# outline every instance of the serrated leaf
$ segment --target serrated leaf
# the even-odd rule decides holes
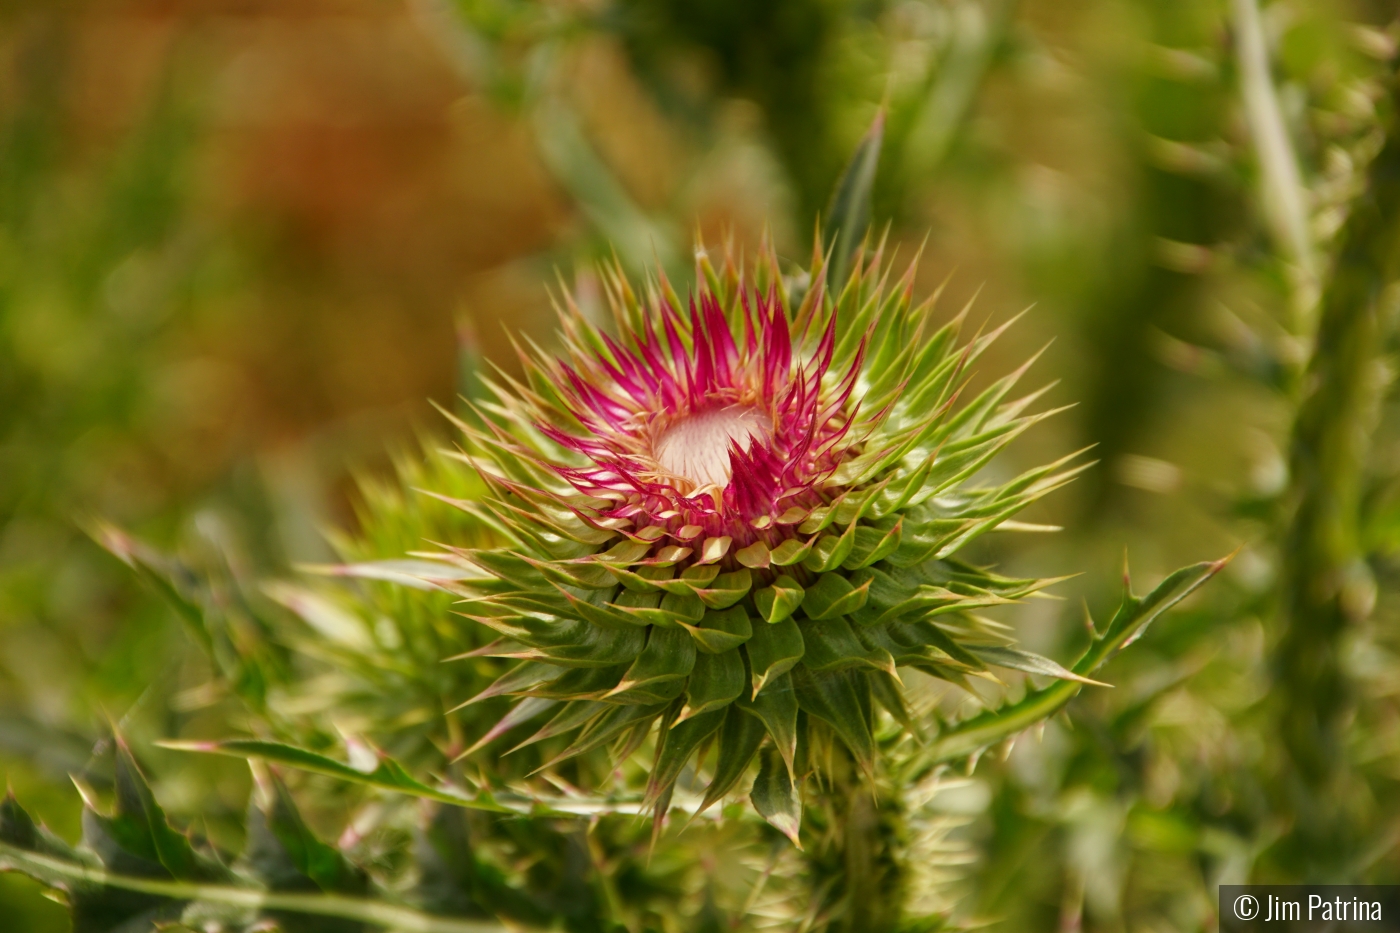
[[[753,626],[753,635],[744,647],[750,662],[753,695],[758,695],[767,683],[791,669],[804,655],[804,641],[802,633],[796,622],[789,618],[776,623]]]
[[[1043,689],[1029,691],[1022,700],[978,715],[946,729],[909,759],[903,770],[906,780],[917,780],[942,763],[960,759],[999,742],[1053,716],[1079,692],[1083,685],[1076,681],[1059,679]],[[1152,622],[1200,587],[1226,565],[1227,559],[1200,563],[1183,568],[1170,575],[1145,597],[1136,597],[1128,590],[1114,617],[1102,635],[1097,635],[1082,657],[1072,667],[1072,672],[1087,678],[1125,645],[1143,632]]]
[[[785,835],[800,849],[801,845],[799,837],[801,814],[801,804],[794,791],[788,768],[774,748],[768,748],[761,753],[759,771],[749,795],[756,811],[769,823]]]
[[[419,877],[411,895],[415,905],[436,915],[477,918],[483,920],[499,915],[520,923],[541,927],[549,923],[549,912],[532,897],[511,887],[499,869],[477,859],[472,844],[468,820],[462,809],[448,806],[436,806],[431,812],[426,823],[415,834],[413,853]]]
[[[699,809],[702,811],[727,794],[742,777],[756,754],[766,734],[766,729],[759,719],[743,711],[736,705],[729,705],[718,739],[718,755],[712,779]]]
[[[678,721],[682,722],[688,719],[729,705],[744,691],[745,669],[743,660],[737,648],[718,654],[697,654],[687,686],[687,701]]]
[[[107,836],[129,854],[156,864],[177,880],[214,880],[221,875],[212,864],[202,864],[186,837],[171,828],[163,810],[156,801],[125,741],[118,735],[116,742],[115,782],[116,798],[114,813],[109,818],[93,812],[85,814],[85,829],[100,825]]]
[[[274,775],[269,775],[262,783],[268,799],[265,806],[250,805],[248,824],[248,844],[241,861],[251,873],[272,890],[305,890],[308,880],[323,892],[362,895],[369,889],[368,875],[349,862],[339,850],[319,840],[306,825],[284,784]],[[358,925],[346,924],[347,928],[356,929]]]
[[[805,597],[805,589],[790,576],[782,575],[776,578],[771,586],[756,591],[754,595],[755,604],[764,620],[772,625],[789,618],[802,603]]]

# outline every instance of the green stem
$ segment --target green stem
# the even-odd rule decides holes
[[[15,870],[43,880],[52,886],[83,885],[115,888],[185,901],[195,901],[260,911],[278,911],[355,920],[406,933],[508,933],[508,928],[498,923],[433,916],[413,909],[366,899],[330,894],[279,893],[258,889],[160,880],[116,874],[86,865],[52,858],[0,842],[0,870]]]
[[[1282,568],[1282,636],[1274,658],[1281,702],[1279,729],[1292,767],[1295,825],[1292,842],[1304,863],[1335,865],[1348,846],[1346,821],[1340,818],[1346,781],[1345,728],[1354,706],[1353,691],[1338,657],[1346,630],[1370,613],[1373,586],[1358,539],[1358,511],[1370,435],[1385,385],[1380,359],[1384,335],[1385,292],[1400,270],[1400,137],[1392,131],[1369,169],[1366,187],[1354,204],[1340,236],[1335,269],[1323,289],[1313,352],[1303,382],[1303,394],[1292,430],[1290,502],[1294,505],[1284,537]],[[1392,107],[1400,103],[1392,82]]]
[[[824,913],[833,918],[828,930],[846,933],[893,933],[900,928],[907,891],[905,814],[898,788],[883,783],[873,788],[853,760],[839,744],[833,746],[829,780],[807,807],[815,841],[807,858],[816,890],[826,889]]]

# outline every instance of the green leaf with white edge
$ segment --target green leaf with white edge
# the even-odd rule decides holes
[[[904,781],[917,781],[941,764],[969,757],[1051,717],[1068,703],[1084,686],[1078,681],[1060,679],[1042,689],[1029,691],[1022,700],[972,717],[946,729],[930,743],[917,751],[902,767]],[[1087,678],[1125,646],[1142,634],[1152,622],[1202,586],[1228,563],[1228,558],[1195,564],[1172,573],[1146,596],[1136,597],[1128,589],[1116,613],[1103,633],[1095,635],[1089,647],[1071,669],[1074,674]]]
[[[582,816],[605,812],[637,812],[637,808],[620,801],[615,809],[612,804],[588,799],[528,795],[511,792],[494,793],[483,791],[473,796],[452,785],[429,786],[412,777],[397,762],[381,753],[376,768],[367,772],[311,751],[280,743],[254,739],[228,739],[217,741],[162,741],[155,744],[169,749],[260,760],[334,777],[348,782],[461,807],[499,813],[546,816]],[[586,709],[594,715],[608,708],[606,704],[586,701],[579,704],[568,704],[566,708]],[[558,734],[580,725],[580,721],[551,733]]]
[[[753,631],[751,622],[745,610],[740,605],[720,611],[708,611],[698,626],[681,623],[690,633],[700,651],[709,654],[719,654],[738,647],[750,639]]]
[[[752,681],[752,693],[756,696],[761,692],[766,684],[789,670],[804,656],[804,639],[800,628],[794,620],[787,618],[775,624],[753,625],[753,635],[744,647],[748,657]]]
[[[811,619],[819,620],[837,617],[857,611],[866,604],[871,580],[867,580],[854,587],[849,579],[837,573],[826,573],[819,577],[815,583],[807,588],[803,604],[804,613]]]
[[[793,772],[797,738],[798,705],[791,674],[786,672],[769,682],[763,691],[751,700],[741,697],[737,703],[739,708],[761,721],[790,771]]]
[[[769,823],[790,839],[795,846],[802,848],[799,836],[801,816],[801,803],[794,791],[789,771],[776,749],[769,747],[760,754],[760,768],[750,792],[750,799],[756,811]]]
[[[489,579],[491,575],[479,568],[418,559],[392,559],[342,564],[298,564],[293,568],[300,572],[320,576],[342,577],[389,582],[415,589],[429,591],[443,589],[444,585],[469,580]]]
[[[1056,662],[1043,656],[1015,648],[999,646],[985,646],[967,645],[967,650],[988,664],[1033,674],[1037,674],[1094,686],[1111,686],[1100,681],[1093,680],[1072,672]]]
[[[855,671],[814,671],[799,663],[791,673],[798,705],[802,710],[828,724],[846,746],[867,776],[873,777],[875,749],[871,726],[870,700],[864,679]]]
[[[744,662],[739,650],[735,648],[719,654],[698,654],[688,681],[686,693],[687,701],[678,722],[730,705],[744,691],[745,671]]]
[[[718,754],[713,776],[699,810],[706,809],[729,792],[740,780],[758,751],[766,733],[763,723],[755,717],[746,713],[736,705],[729,705],[718,739]]]
[[[394,760],[380,753],[375,769],[363,771],[318,753],[277,742],[254,739],[228,739],[215,741],[160,741],[154,744],[168,749],[266,761],[337,778],[349,782],[463,807],[502,813],[531,813],[534,804],[523,805],[499,802],[488,793],[473,797],[457,788],[429,786],[412,777]]]
[[[765,621],[771,624],[775,624],[789,618],[802,603],[806,595],[803,586],[790,576],[780,575],[774,581],[772,585],[756,591],[754,597],[756,607]]]
[[[870,218],[872,192],[883,141],[885,116],[882,109],[856,149],[833,192],[822,231],[822,243],[832,254],[827,274],[832,293],[839,291],[848,277],[853,255],[865,234]]]

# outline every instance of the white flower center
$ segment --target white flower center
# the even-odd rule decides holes
[[[730,479],[730,448],[732,443],[747,452],[754,439],[766,440],[771,432],[766,420],[758,410],[748,407],[733,406],[695,414],[676,423],[665,430],[655,444],[655,458],[667,472],[690,481],[697,487],[711,486],[725,487]]]

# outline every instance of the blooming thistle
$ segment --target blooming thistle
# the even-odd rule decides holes
[[[698,295],[683,303],[662,276],[640,297],[617,268],[602,274],[613,323],[611,336],[564,297],[562,357],[525,353],[525,378],[490,384],[494,400],[480,404],[464,455],[492,489],[489,499],[458,504],[484,517],[509,543],[504,547],[457,552],[487,575],[466,591],[462,612],[502,636],[471,655],[523,660],[475,699],[508,694],[524,699],[471,750],[551,708],[555,715],[522,745],[572,733],[575,737],[549,764],[609,743],[620,758],[631,755],[659,723],[647,797],[663,813],[682,767],[718,734],[718,751],[704,806],[732,790],[766,741],[785,765],[784,783],[806,770],[801,752],[816,730],[837,737],[867,775],[874,769],[873,702],[908,723],[898,669],[905,666],[958,684],[998,666],[1079,679],[1052,661],[1009,647],[1000,627],[971,613],[1026,596],[1051,581],[1010,579],[958,561],[958,550],[1078,472],[1060,460],[993,487],[968,482],[1001,448],[1047,414],[1023,414],[1039,393],[1005,401],[1025,366],[960,404],[970,366],[1001,331],[958,345],[959,318],[936,330],[929,324],[933,300],[912,304],[913,267],[892,287],[880,250],[858,255],[840,295],[828,291],[821,252],[814,257],[809,288],[794,307],[773,254],[764,250],[748,274],[732,256],[718,270],[698,251]]]

